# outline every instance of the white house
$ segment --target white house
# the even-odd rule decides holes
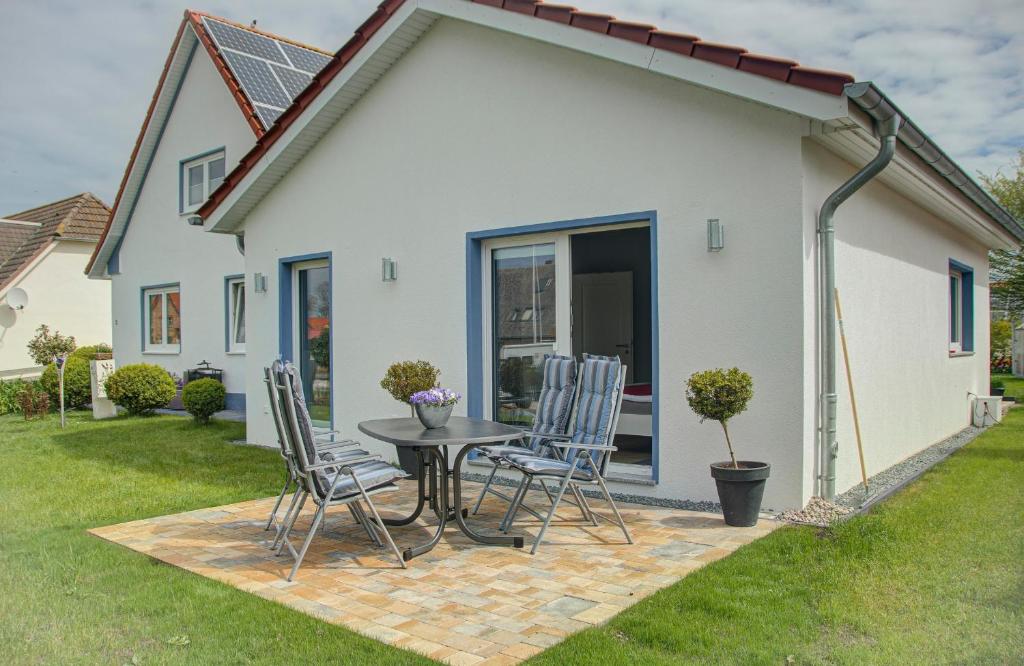
[[[117,365],[142,362],[155,363],[179,375],[203,361],[223,370],[230,409],[245,409],[245,288],[242,249],[233,238],[205,233],[194,211],[265,132],[330,57],[318,50],[210,15],[187,10],[177,32],[123,178],[107,226],[87,269],[90,277],[110,281],[113,293],[113,340]],[[276,89],[254,85],[254,77],[264,74],[274,77]],[[259,59],[242,51],[261,52]]]
[[[28,210],[8,215],[0,220],[0,378],[37,376],[43,370],[29,356],[27,346],[41,324],[74,337],[79,345],[107,343],[111,340],[111,302],[109,285],[90,281],[83,274],[83,270],[98,240],[109,212],[104,203],[90,193],[84,193]]]
[[[707,466],[726,455],[720,431],[694,417],[684,398],[684,380],[697,369],[738,366],[754,375],[755,399],[730,426],[742,458],[772,462],[765,506],[782,509],[850,488],[860,479],[850,414],[831,316],[833,279],[841,294],[869,473],[877,472],[969,425],[970,393],[986,392],[988,380],[987,249],[1019,245],[1024,231],[876,87],[841,74],[571,8],[516,0],[388,0],[379,7],[233,169],[197,213],[208,231],[235,236],[244,247],[248,337],[244,372],[249,439],[270,442],[274,436],[260,370],[276,356],[296,360],[304,372],[313,416],[352,437],[359,420],[408,413],[377,386],[386,367],[396,360],[424,358],[442,368],[442,384],[466,392],[463,413],[517,422],[529,416],[531,372],[544,351],[618,353],[632,369],[627,421],[612,472],[615,491],[667,500],[716,498]],[[834,256],[826,199],[857,173],[865,183],[836,211]]]

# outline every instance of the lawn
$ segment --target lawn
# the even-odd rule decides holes
[[[1007,373],[991,375],[992,380],[1002,380],[1006,389],[1005,394],[1010,397],[1014,397],[1018,403],[1024,403],[1024,378],[1020,377],[1016,377]]]
[[[830,530],[783,528],[638,604],[603,627],[579,634],[534,659],[538,664],[678,663],[1017,663],[1024,659],[1024,567],[1024,408],[875,511]],[[280,463],[275,452],[230,444],[242,434],[241,424],[217,423],[205,429],[177,416],[97,422],[75,413],[62,433],[54,416],[38,424],[0,416],[0,663],[429,663],[422,659],[237,590],[163,564],[85,534],[85,528],[270,495],[278,490]]]

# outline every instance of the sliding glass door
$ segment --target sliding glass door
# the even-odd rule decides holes
[[[331,341],[330,328],[331,296],[330,268],[325,260],[295,264],[293,268],[294,302],[298,305],[295,309],[295,358],[301,374],[307,407],[315,426],[327,428],[331,425]]]

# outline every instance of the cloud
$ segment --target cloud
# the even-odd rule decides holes
[[[714,3],[703,0],[580,0],[579,6],[676,31],[696,34],[707,40],[741,45],[752,51],[795,58],[805,65],[851,72],[859,80],[874,80],[940,145],[969,172],[991,172],[1011,164],[1024,141],[1024,8],[1018,0],[984,0],[968,3],[953,0],[832,2],[817,0],[734,0]],[[184,7],[171,2],[24,2],[5,4],[5,20],[0,26],[0,212],[13,212],[84,190],[92,191],[111,203]],[[245,23],[256,17],[259,27],[330,50],[340,47],[379,1],[357,0],[295,4],[269,0],[219,0],[198,8]]]

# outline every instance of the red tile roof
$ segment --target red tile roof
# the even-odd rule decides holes
[[[103,202],[90,193],[83,193],[21,212],[4,216],[4,221],[0,225],[0,289],[5,287],[53,241],[59,239],[97,242],[110,212]],[[31,224],[16,224],[24,221]]]
[[[696,36],[660,30],[653,25],[621,21],[610,15],[585,12],[568,5],[547,4],[540,0],[467,0],[509,11],[553,21],[666,50],[832,95],[841,95],[846,84],[854,82],[854,77],[845,73],[807,68],[792,60],[748,53],[744,48],[703,41]],[[315,98],[398,9],[405,0],[385,0],[335,55],[269,130],[257,140],[256,144],[231,172],[197,213],[205,219],[221,204],[250,170]]]

